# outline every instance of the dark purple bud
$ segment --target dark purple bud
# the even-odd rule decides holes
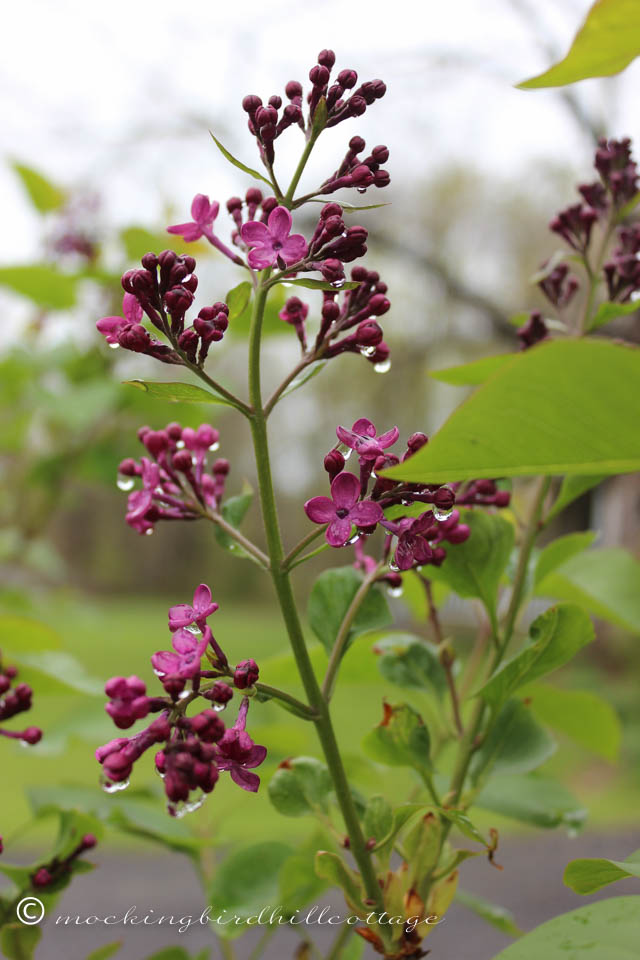
[[[151,252],[144,255],[141,259],[142,266],[147,270],[152,273],[157,269],[158,265],[158,256]]]
[[[41,729],[34,726],[26,728],[21,734],[19,739],[31,745],[34,745],[42,739],[43,734]]]
[[[156,459],[169,445],[169,437],[165,431],[155,431],[149,430],[143,436],[142,441],[145,446],[151,455]]]
[[[182,449],[175,452],[172,458],[172,465],[174,469],[180,472],[188,473],[192,471],[193,468],[192,457],[191,453],[187,450]]]
[[[434,506],[443,511],[448,511],[453,508],[455,501],[455,494],[449,487],[442,487],[435,491],[433,499]]]
[[[42,888],[47,886],[52,882],[53,878],[52,874],[44,867],[40,867],[32,877],[32,883],[34,887]]]
[[[339,72],[337,79],[340,84],[347,89],[351,89],[356,85],[358,77],[356,70],[346,69]]]
[[[330,75],[329,69],[321,65],[317,65],[312,68],[309,73],[309,79],[315,87],[324,87],[328,82]]]
[[[320,270],[323,277],[326,281],[331,283],[338,282],[344,278],[344,267],[340,260],[333,258],[328,258],[321,263]]]
[[[377,346],[381,343],[383,336],[383,332],[379,325],[374,321],[364,321],[357,326],[356,333],[356,341],[359,346]]]
[[[428,443],[428,436],[425,434],[420,432],[416,432],[409,437],[407,443],[408,450],[412,453],[416,452]]]
[[[232,698],[234,694],[233,690],[228,684],[221,682],[216,682],[210,689],[202,692],[203,697],[215,703],[223,705],[229,702]]]
[[[367,103],[363,96],[353,95],[348,102],[347,107],[349,115],[354,117],[363,115],[366,111]]]
[[[243,110],[249,114],[253,114],[262,106],[262,102],[261,98],[255,95],[248,95],[243,98],[242,104]]]
[[[239,689],[245,689],[255,684],[259,677],[259,667],[253,659],[249,659],[240,662],[236,667],[234,674],[234,685]]]
[[[332,480],[339,474],[342,472],[345,466],[345,459],[343,455],[340,451],[333,449],[324,457],[324,468],[327,472]]]
[[[286,95],[289,99],[293,99],[302,96],[302,85],[297,81],[290,81],[286,84],[285,91]]]

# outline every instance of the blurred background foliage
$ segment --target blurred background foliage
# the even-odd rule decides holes
[[[309,821],[281,820],[271,808],[265,790],[238,803],[233,784],[224,782],[190,825],[171,822],[143,796],[106,798],[98,790],[93,749],[114,734],[97,691],[110,675],[136,673],[150,682],[149,655],[166,642],[166,607],[189,598],[196,582],[209,582],[220,605],[217,634],[231,658],[254,657],[270,680],[296,692],[296,682],[266,580],[255,566],[224,554],[201,524],[160,524],[150,544],[124,524],[125,494],[115,487],[118,461],[141,453],[135,432],[143,422],[157,428],[172,420],[197,427],[204,415],[221,430],[221,455],[231,460],[230,494],[253,481],[247,426],[223,408],[162,403],[121,384],[131,378],[171,379],[145,358],[109,350],[95,331],[96,318],[121,312],[120,274],[149,250],[184,249],[163,228],[184,217],[184,202],[162,190],[155,217],[125,223],[106,214],[99,176],[80,185],[49,173],[45,158],[36,165],[15,159],[6,162],[38,224],[39,248],[29,261],[0,264],[0,284],[7,316],[16,308],[17,323],[3,334],[0,361],[0,609],[5,616],[0,644],[10,648],[11,624],[28,617],[57,630],[56,655],[74,654],[85,672],[74,676],[54,656],[49,670],[32,674],[35,696],[32,722],[45,728],[43,743],[27,753],[3,743],[2,775],[13,788],[3,793],[3,825],[8,835],[27,814],[26,788],[36,804],[42,784],[60,784],[59,801],[77,802],[78,790],[64,793],[66,782],[86,787],[84,806],[103,811],[108,800],[113,818],[187,845],[191,829],[218,839],[217,825],[224,822],[224,841],[247,838],[247,822],[258,816],[271,836],[306,836]],[[385,319],[385,334],[392,347],[392,375],[380,376],[362,359],[343,355],[275,411],[271,426],[286,541],[294,542],[309,530],[301,503],[326,487],[321,459],[335,440],[335,425],[365,415],[385,429],[397,422],[402,434],[434,430],[460,401],[462,390],[429,379],[426,371],[517,348],[510,315],[544,305],[530,277],[558,245],[546,228],[553,211],[572,200],[575,180],[587,176],[595,135],[627,133],[606,127],[604,105],[567,91],[550,94],[578,151],[571,159],[551,147],[514,172],[474,163],[474,149],[430,163],[423,174],[391,184],[392,205],[366,215],[371,234],[369,263],[389,285],[392,311]],[[603,684],[625,728],[621,759],[617,765],[568,739],[548,764],[592,811],[592,823],[607,829],[636,821],[640,779],[640,733],[638,632],[598,623],[599,641],[559,676],[567,688],[602,690]],[[379,718],[381,698],[394,692],[378,670],[369,635],[348,656],[334,706],[350,771],[363,790],[380,790],[380,770],[358,756],[361,737]],[[596,528],[600,545],[622,545],[638,553],[640,522],[637,476],[611,480],[578,500],[549,534]],[[313,731],[268,704],[253,713],[252,736],[270,748],[263,781],[287,755],[317,753]],[[222,380],[244,392],[246,326],[239,322],[212,352],[211,365]],[[203,245],[188,246],[198,260],[199,302],[214,302],[242,278]],[[293,332],[278,321],[274,304],[265,341],[266,378],[275,385],[295,362],[297,346]],[[181,120],[197,151],[214,162],[205,119],[178,111],[166,136],[176,137]],[[471,633],[467,606],[450,601],[443,615],[448,632]],[[296,582],[301,598],[319,571],[337,560],[326,552],[297,573]],[[401,630],[415,621],[415,603],[409,595],[392,601]],[[415,126],[412,150],[437,154],[430,130]],[[611,324],[611,335],[639,338],[635,315]],[[246,520],[247,534],[260,541],[260,516],[255,503]],[[160,791],[149,764],[146,783],[141,764],[134,787]],[[429,70],[445,77],[452,64],[430,59]],[[416,82],[425,63],[419,57],[407,68]],[[406,785],[402,773],[393,776],[397,797]],[[513,4],[527,23],[532,13],[526,4]],[[313,312],[320,296],[304,290]],[[150,133],[139,127],[140,140],[146,150]],[[485,68],[465,64],[468,77]],[[419,692],[412,693],[417,707],[426,709]],[[194,180],[188,190],[208,189]],[[605,105],[615,96],[608,86]]]

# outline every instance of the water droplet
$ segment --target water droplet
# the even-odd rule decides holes
[[[118,473],[116,482],[117,488],[122,491],[130,491],[134,487],[135,483],[135,479],[132,477],[123,475]]]
[[[411,500],[402,498],[404,499],[401,499],[401,504],[407,506],[411,504],[412,502]]]
[[[378,363],[374,364],[374,371],[377,373],[383,374],[389,371],[391,367],[391,361],[387,359]]]
[[[111,794],[122,791],[128,788],[130,782],[129,779],[117,782],[109,780],[106,776],[102,776],[100,780],[100,784],[104,792]]]
[[[376,351],[376,346],[364,346],[360,348],[360,354],[365,357],[370,357],[374,355]]]
[[[358,542],[360,538],[360,534],[356,533],[355,535],[350,538],[347,542],[347,545],[353,545]]]
[[[367,189],[366,187],[357,187],[357,192],[360,194],[365,194]]]
[[[214,711],[219,713],[224,711],[226,709],[227,705],[226,703],[215,703],[213,706]]]
[[[171,816],[180,819],[190,813],[197,811],[203,804],[206,798],[206,794],[202,794],[197,800],[186,802],[168,803],[167,810]]]
[[[154,668],[153,673],[160,678],[163,678],[166,674],[166,672],[158,669]]]
[[[630,301],[632,302],[636,302],[640,301],[640,291],[636,290],[631,293],[630,297]],[[640,254],[639,254],[635,256],[639,259],[640,259]]]
[[[347,449],[343,451],[343,456],[345,461],[347,461],[350,457],[353,451],[352,448],[347,448]]]
[[[109,348],[114,349],[118,349],[120,345],[116,342],[117,343],[110,343],[108,344]]]
[[[165,779],[166,775],[166,774],[162,772],[156,767],[154,767],[156,774],[163,780]]]
[[[183,440],[179,440],[178,442],[177,440],[176,447],[178,449],[182,449],[185,447],[185,443]]]
[[[153,533],[154,532],[153,528],[151,528],[147,530],[146,529],[145,534],[147,536],[151,536]]]
[[[284,282],[283,281],[282,286],[286,288],[290,288],[294,285],[290,282]]]
[[[389,569],[393,572],[399,572],[399,567],[395,564],[396,563],[392,561],[390,562],[389,563]]]
[[[387,591],[388,595],[393,598],[398,598],[402,596],[404,591],[402,585],[397,587],[389,587]]]
[[[187,630],[195,636],[201,636],[202,632],[199,627],[195,624],[190,624],[185,627],[186,631]]]
[[[444,510],[434,507],[433,511],[435,519],[439,521],[444,521],[450,518],[454,509]]]
[[[189,697],[190,695],[190,691],[188,690],[183,690],[178,696],[178,700],[183,700]]]
[[[213,444],[209,446],[208,450],[211,452],[217,451],[218,450],[220,446],[219,442],[214,442]]]
[[[343,278],[331,282],[331,286],[336,289],[339,289],[343,287],[345,283],[345,279]]]

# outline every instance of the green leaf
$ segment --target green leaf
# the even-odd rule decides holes
[[[243,313],[251,300],[253,287],[249,281],[243,281],[227,293],[225,301],[229,309],[229,322],[233,321]]]
[[[56,185],[37,170],[16,161],[10,165],[19,177],[35,209],[41,213],[47,213],[61,208],[66,201],[66,195],[64,190]]]
[[[443,580],[461,597],[477,597],[481,599],[491,619],[495,624],[499,584],[508,564],[514,541],[514,530],[512,524],[501,515],[477,511],[466,510],[461,512],[461,520],[471,528],[471,534],[467,540],[460,544],[447,545],[447,556],[442,566],[429,573],[434,579]]]
[[[204,403],[226,405],[232,406],[225,398],[192,384],[176,382],[152,382],[135,379],[128,381],[124,381],[124,385],[132,386],[154,398],[168,402],[185,403]]]
[[[605,302],[600,304],[596,312],[587,329],[589,331],[595,330],[607,324],[620,316],[624,316],[635,313],[640,309],[640,305],[636,302],[625,303]]]
[[[553,729],[564,734],[582,746],[612,763],[617,761],[621,745],[622,733],[620,719],[611,705],[595,693],[563,689],[548,685],[538,684],[524,689],[520,692],[531,701],[531,708],[538,719]]]
[[[583,24],[576,35],[569,51],[563,59],[541,74],[518,84],[519,89],[531,89],[562,86],[588,78],[610,76],[621,71],[640,54],[640,11],[635,0],[597,0],[591,7]]]
[[[116,941],[109,944],[104,945],[93,951],[86,957],[86,960],[108,960],[120,950],[123,944],[123,941]]]
[[[547,516],[549,520],[556,516],[567,506],[575,500],[591,489],[599,485],[607,477],[603,475],[590,476],[568,475],[563,478],[561,486],[555,501]]]
[[[355,213],[366,210],[377,209],[391,204],[391,202],[363,205],[355,205],[347,202],[333,199],[331,202],[336,203],[347,213]],[[324,205],[327,202],[326,197],[322,199],[311,199],[307,202],[319,203]]]
[[[301,387],[311,379],[321,372],[326,365],[327,361],[321,360],[307,366],[299,376],[295,378],[283,392],[281,398],[285,397]]]
[[[446,808],[444,808],[438,812],[447,819],[459,829],[466,837],[479,843],[486,847],[489,845],[486,839],[475,826],[467,815],[458,810]]]
[[[0,267],[0,285],[9,288],[14,292],[28,298],[37,305],[46,309],[70,309],[76,304],[77,278],[70,274],[65,274],[50,266],[38,264],[20,266]]]
[[[327,881],[332,886],[339,886],[343,891],[350,906],[358,912],[362,912],[362,900],[363,896],[359,876],[348,867],[338,855],[331,852],[321,850],[316,854],[315,863],[315,870],[318,876]]]
[[[295,911],[312,901],[316,902],[326,888],[327,882],[315,873],[315,855],[318,848],[323,847],[327,841],[325,836],[321,834],[313,834],[306,840],[303,848],[295,853],[284,862],[279,874],[279,890],[278,903],[283,905],[284,910],[288,915],[295,916]]]
[[[0,651],[12,650],[24,652],[33,651],[41,651],[58,649],[61,645],[61,637],[56,631],[41,622],[24,617],[8,615],[0,616]]]
[[[434,379],[456,386],[469,385],[478,385],[483,383],[493,374],[503,366],[505,362],[512,358],[513,354],[502,355],[485,357],[465,364],[430,372],[429,375]]]
[[[303,287],[308,289],[329,291],[335,293],[337,289],[342,291],[356,289],[360,284],[354,281],[346,281],[335,284],[310,278],[305,278],[289,279],[283,276],[283,279],[275,282],[284,284],[287,286],[296,286]]]
[[[3,957],[7,960],[32,960],[34,953],[42,935],[39,927],[34,925],[26,926],[20,923],[9,923],[0,929],[0,942]]]
[[[21,674],[26,682],[32,682],[32,678],[36,678],[35,683],[40,693],[70,690],[97,696],[104,696],[104,682],[88,674],[83,665],[73,655],[60,651],[48,651],[30,652],[7,651],[11,660],[21,668]]]
[[[595,616],[612,622],[636,634],[640,634],[640,563],[626,550],[615,548],[591,550],[570,558],[537,585],[536,593],[541,596],[547,596],[578,603],[584,606]]]
[[[269,180],[259,172],[246,165],[232,155],[215,136],[210,130],[210,134],[213,140],[225,159],[237,168],[248,174],[255,179],[258,179],[267,184],[273,189],[273,186]]]
[[[480,807],[522,822],[544,828],[553,828],[563,825],[574,831],[582,827],[587,813],[565,787],[556,781],[537,774],[523,775],[496,775],[488,783],[476,799],[475,804]]]
[[[621,862],[605,858],[582,858],[571,861],[566,867],[563,878],[564,883],[576,893],[582,895],[592,894],[609,884],[619,880],[632,877],[640,879],[640,849]]]
[[[312,128],[311,135],[313,140],[315,140],[325,128],[328,118],[328,111],[325,97],[321,97],[318,102],[315,108],[312,121]]]
[[[419,713],[407,704],[393,706],[385,702],[383,706],[383,720],[363,739],[363,750],[375,761],[391,766],[410,766],[422,773],[431,771],[430,750],[430,736]]]
[[[459,406],[427,445],[406,461],[383,472],[387,476],[413,482],[433,483],[510,476],[568,474],[595,475],[640,471],[640,436],[637,404],[629,399],[640,395],[640,350],[601,339],[567,339],[550,341],[516,354]]]
[[[278,874],[283,864],[293,852],[291,847],[283,843],[272,841],[266,841],[243,848],[232,853],[226,858],[217,870],[210,888],[208,902],[213,904],[220,913],[224,908],[230,913],[234,912],[239,916],[245,918],[260,911],[266,904],[277,904]]]
[[[354,597],[362,583],[363,577],[350,566],[325,571],[317,578],[313,586],[309,600],[308,615],[311,628],[329,655],[332,650],[342,622]],[[347,646],[359,635],[371,631],[385,628],[391,624],[392,618],[386,598],[379,588],[374,586],[370,589],[355,618],[350,631]]]
[[[567,561],[570,557],[587,549],[593,543],[597,536],[596,531],[585,531],[569,534],[558,538],[547,545],[538,556],[535,568],[534,581],[535,585],[539,584],[547,575]]]
[[[401,633],[390,633],[376,641],[372,651],[379,655],[378,665],[383,678],[402,687],[432,690],[439,696],[445,693],[447,686],[446,674],[439,661],[436,649],[427,641],[411,634]]]
[[[386,853],[390,856],[393,849],[393,842],[397,836],[414,816],[419,812],[423,812],[425,808],[424,804],[410,803],[412,804],[404,804],[394,809],[393,814],[393,819],[391,828],[387,835],[379,841],[375,849],[377,853]]]
[[[328,812],[329,796],[332,790],[332,783],[327,766],[315,758],[309,757],[298,757],[285,762],[276,770],[269,784],[268,792],[271,802],[278,812],[286,816],[300,816],[312,813],[324,813]]]
[[[594,630],[588,615],[579,607],[567,604],[562,604],[550,608],[536,619],[530,627],[528,644],[517,654],[497,671],[478,692],[492,707],[497,707],[521,687],[542,677],[568,662],[585,645],[594,639]]]
[[[507,909],[468,892],[458,888],[456,892],[456,900],[466,908],[505,934],[512,937],[519,937],[523,935],[523,931],[518,927],[512,914]]]
[[[409,878],[407,886],[411,889],[415,888],[420,898],[424,899],[431,881],[431,874],[438,861],[442,848],[442,829],[440,821],[434,812],[430,811],[423,816],[413,827],[404,838],[403,845],[404,858],[409,867]]]
[[[220,511],[223,518],[236,529],[239,529],[252,503],[254,494],[253,488],[245,481],[242,493],[228,499],[223,503]],[[229,534],[216,525],[214,529],[214,534],[218,543],[228,552],[253,559]]]
[[[605,899],[558,916],[536,928],[495,956],[493,960],[582,960],[592,957],[596,960],[636,960],[638,944],[638,932],[640,928],[640,896],[629,896]]]
[[[519,699],[511,699],[503,706],[488,735],[474,756],[471,772],[473,779],[477,778],[486,765],[491,763],[494,773],[508,773],[513,774],[530,772],[540,766],[555,752],[557,745],[544,728],[540,726],[532,715],[532,710]]]
[[[364,816],[363,825],[364,832],[367,839],[375,838],[378,843],[386,838],[392,830],[394,823],[394,817],[392,808],[386,799],[382,795],[377,795],[370,798],[367,803]]]

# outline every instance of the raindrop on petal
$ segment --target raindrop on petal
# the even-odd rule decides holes
[[[364,346],[360,348],[360,354],[365,357],[370,357],[374,355],[376,351],[376,346]]]
[[[389,587],[387,591],[388,595],[393,598],[398,598],[402,596],[404,591],[402,585],[397,587]]]
[[[122,791],[128,788],[130,782],[129,779],[117,782],[109,780],[106,776],[102,776],[100,780],[100,784],[104,792],[111,794]]]
[[[434,506],[433,511],[434,516],[436,520],[440,521],[444,521],[450,518],[453,512],[453,508],[447,510],[443,510],[438,508]]]
[[[112,343],[108,344],[109,348],[114,349],[116,349],[120,347],[119,343],[115,342],[116,343]]]
[[[391,361],[387,359],[378,363],[374,364],[374,371],[381,374],[385,373],[389,371],[391,367]]]
[[[135,479],[132,477],[123,475],[119,473],[117,476],[116,485],[119,490],[124,491],[130,491],[134,487],[135,483]]]
[[[154,532],[153,528],[151,528],[147,530],[146,529],[145,534],[147,536],[151,536],[153,533]]]

